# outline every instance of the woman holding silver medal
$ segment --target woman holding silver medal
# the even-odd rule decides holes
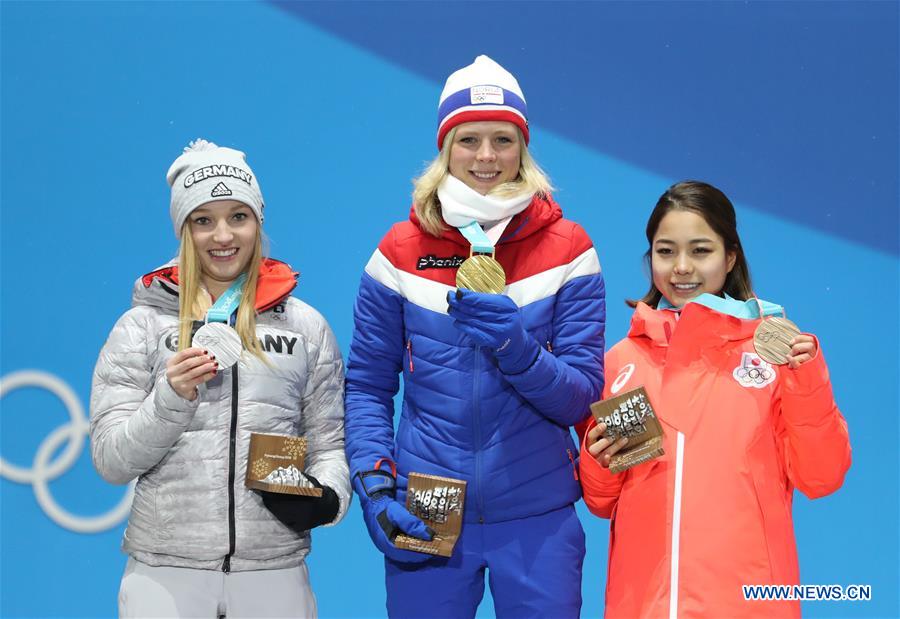
[[[344,453],[342,360],[333,335],[322,315],[292,295],[297,276],[288,265],[263,256],[263,198],[256,178],[241,152],[198,139],[172,164],[166,177],[171,187],[171,215],[180,246],[178,260],[137,280],[131,309],[119,319],[101,353],[95,369],[91,401],[91,438],[93,462],[101,475],[113,484],[138,480],[123,547],[129,558],[119,591],[119,612],[121,617],[308,617],[317,615],[305,560],[310,544],[310,528],[337,523],[345,513],[351,496]],[[302,483],[323,489],[321,497],[298,496],[251,490],[244,486],[250,433],[304,436],[308,444]]]
[[[799,601],[746,601],[741,586],[800,584],[790,505],[795,487],[812,499],[838,490],[851,461],[847,426],[833,399],[827,368],[816,337],[803,333],[786,318],[783,307],[755,298],[732,204],[721,191],[704,182],[686,181],[670,187],[659,199],[646,227],[651,289],[635,306],[629,335],[607,353],[605,399],[644,387],[664,429],[663,455],[616,474],[610,472],[611,459],[628,441],[606,436],[606,426],[589,424],[579,467],[586,504],[595,515],[612,519],[605,617],[800,617]]]
[[[604,285],[596,250],[581,226],[565,219],[550,194],[550,183],[530,155],[526,103],[516,78],[488,57],[482,56],[449,77],[439,102],[438,156],[415,182],[414,205],[409,220],[392,226],[365,268],[355,308],[355,328],[348,364],[346,406],[348,458],[370,537],[385,557],[388,614],[393,617],[472,617],[483,596],[486,572],[498,617],[579,617],[584,535],[573,506],[580,496],[571,426],[583,422],[602,389],[604,337]],[[430,541],[434,532],[405,509],[407,479],[412,472],[466,481],[461,534],[449,559],[395,547],[398,533]],[[402,373],[404,389],[402,413],[395,437],[393,400]]]

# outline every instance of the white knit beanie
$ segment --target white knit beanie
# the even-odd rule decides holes
[[[500,65],[486,55],[479,55],[472,64],[458,70],[449,76],[440,97],[438,116],[438,150],[442,147],[445,136],[454,127],[462,123],[480,121],[506,121],[517,125],[521,131],[527,145],[529,138],[526,101],[515,77]]]
[[[184,222],[193,210],[208,202],[227,199],[240,201],[252,209],[261,225],[263,221],[264,201],[256,178],[246,161],[245,154],[240,151],[216,145],[203,139],[197,139],[184,148],[184,152],[170,166],[166,177],[171,189],[170,213],[176,236],[180,239]]]

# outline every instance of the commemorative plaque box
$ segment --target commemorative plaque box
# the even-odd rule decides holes
[[[279,493],[318,497],[322,496],[322,489],[314,486],[302,475],[307,447],[307,438],[287,435],[251,433],[245,485],[250,488]]]
[[[395,538],[394,543],[398,548],[451,558],[455,544],[461,533],[466,483],[462,480],[412,472],[408,477],[407,500],[407,509],[435,531],[434,540],[428,541],[406,535],[402,533]]]
[[[628,437],[628,442],[624,448],[612,456],[609,469],[613,473],[617,473],[665,454],[662,446],[663,436],[662,428],[643,386],[602,401],[591,404],[591,412],[598,423],[605,423],[607,427],[603,437],[615,441],[624,437]]]

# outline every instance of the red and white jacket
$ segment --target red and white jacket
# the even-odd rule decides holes
[[[628,336],[607,352],[605,398],[643,385],[663,425],[665,455],[616,475],[601,467],[582,444],[580,470],[585,500],[592,513],[611,520],[606,617],[799,617],[799,602],[744,601],[742,585],[800,583],[791,511],[794,487],[812,499],[837,491],[852,460],[847,425],[835,403],[822,353],[796,369],[768,364],[755,353],[752,338],[759,320],[740,319],[691,302],[679,314],[638,304]]]

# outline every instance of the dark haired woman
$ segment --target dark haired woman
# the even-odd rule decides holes
[[[629,335],[607,353],[605,398],[644,386],[664,429],[664,455],[614,475],[609,471],[610,458],[628,442],[604,439],[605,424],[590,424],[582,449],[580,472],[586,502],[592,513],[612,520],[605,617],[796,617],[801,613],[798,601],[746,602],[741,585],[799,583],[791,508],[794,487],[813,499],[838,490],[851,461],[847,426],[833,399],[827,368],[815,337],[802,333],[786,339],[782,365],[767,362],[754,347],[754,332],[765,317],[784,314],[782,307],[754,298],[747,262],[737,232],[734,208],[723,192],[703,182],[687,181],[672,186],[661,196],[647,224],[646,235],[650,246],[646,255],[652,275],[651,288],[641,301],[628,303],[635,308]]]

